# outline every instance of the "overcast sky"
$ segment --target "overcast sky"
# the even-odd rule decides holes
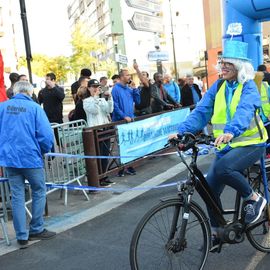
[[[25,0],[27,15],[31,46],[32,54],[37,53],[43,53],[47,55],[53,56],[58,55],[70,55],[70,45],[69,47],[70,33],[67,12],[67,0]],[[19,51],[19,54],[25,54],[25,50],[23,37],[16,40]],[[18,16],[16,16],[17,20],[16,19],[17,28],[22,36],[22,24],[20,16],[20,12],[18,9]],[[20,8],[18,4],[18,8]]]

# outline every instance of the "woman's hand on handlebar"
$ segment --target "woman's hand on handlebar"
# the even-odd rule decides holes
[[[224,133],[217,137],[214,143],[215,146],[218,147],[223,143],[225,144],[230,142],[233,138],[234,137],[233,134],[229,133]]]
[[[175,133],[176,134],[170,134],[168,137],[168,143],[164,146],[166,147],[170,145],[176,145],[174,146],[179,145],[177,144],[181,141],[179,140],[183,137],[179,134]]]
[[[168,137],[168,141],[170,141],[172,139],[178,139],[178,135],[177,137],[178,134],[176,133],[174,134],[170,134]]]

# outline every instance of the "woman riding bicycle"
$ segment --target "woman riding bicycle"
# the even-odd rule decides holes
[[[220,196],[226,184],[239,192],[246,204],[245,211],[245,224],[253,223],[258,220],[267,201],[260,195],[254,192],[242,172],[255,163],[265,153],[265,143],[267,139],[267,134],[262,122],[258,116],[257,112],[261,105],[260,95],[253,80],[254,76],[254,70],[247,56],[248,44],[244,42],[228,40],[225,44],[223,57],[221,62],[219,63],[218,68],[222,75],[223,79],[215,82],[205,94],[203,98],[192,112],[183,123],[181,123],[178,130],[180,135],[186,132],[196,133],[204,128],[210,120],[213,126],[213,133],[215,138],[216,153],[216,157],[208,172],[207,181],[217,200],[221,205]],[[218,224],[210,209],[208,209],[212,231],[214,245],[219,244],[218,228]],[[177,135],[171,135],[171,138]]]

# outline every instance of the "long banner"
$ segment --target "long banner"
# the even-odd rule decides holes
[[[186,119],[190,112],[189,108],[173,111],[156,116],[151,117],[143,120],[117,126],[118,132],[118,139],[120,152],[120,156],[138,156],[142,157],[146,155],[162,149],[167,142],[169,134],[177,133],[178,128],[179,124]],[[133,160],[137,159],[137,157],[130,158],[121,158],[120,160],[122,164],[124,164]]]

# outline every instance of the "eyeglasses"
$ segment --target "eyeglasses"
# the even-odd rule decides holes
[[[228,62],[221,62],[221,68],[226,68],[230,69],[234,68],[234,65],[232,63]]]

